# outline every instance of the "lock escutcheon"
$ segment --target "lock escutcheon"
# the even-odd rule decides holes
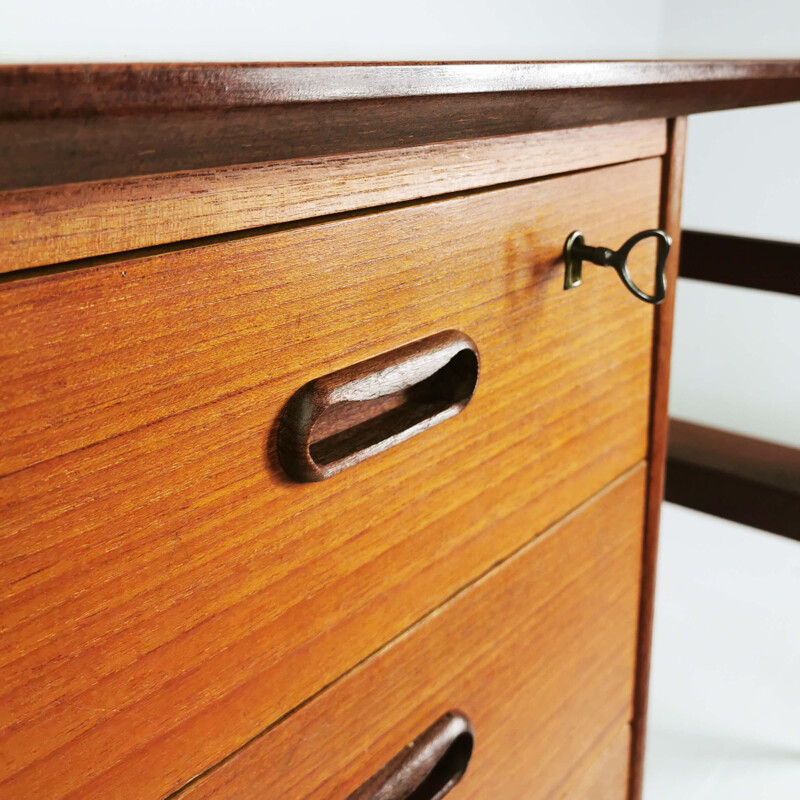
[[[599,266],[611,267],[616,271],[623,283],[634,296],[647,303],[660,304],[666,297],[666,261],[672,242],[671,236],[658,228],[639,232],[631,237],[616,252],[606,247],[593,247],[585,244],[583,234],[579,231],[573,231],[567,238],[564,248],[565,272],[565,290],[575,288],[582,283],[582,266],[584,260]],[[658,242],[656,272],[655,293],[651,296],[639,288],[632,279],[627,264],[627,259],[634,246],[647,238],[656,238]]]

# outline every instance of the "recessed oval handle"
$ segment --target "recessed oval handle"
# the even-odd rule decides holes
[[[444,715],[406,747],[369,780],[347,798],[347,800],[441,800],[463,777],[471,757],[474,744],[474,731],[469,719],[460,711],[451,711]]]
[[[282,413],[278,428],[277,447],[280,463],[289,476],[300,482],[324,480],[458,414],[472,398],[478,379],[479,359],[476,344],[463,333],[450,330],[425,338],[319,378],[303,386],[291,397]]]

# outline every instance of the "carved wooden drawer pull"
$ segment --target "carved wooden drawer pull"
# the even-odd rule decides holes
[[[471,399],[478,379],[479,361],[476,345],[468,336],[457,331],[445,331],[314,380],[299,389],[287,403],[280,420],[277,443],[280,462],[290,477],[302,482],[323,480],[365,459],[401,442],[458,414]]]
[[[348,800],[440,800],[459,782],[466,770],[473,750],[474,732],[469,720],[462,712],[452,711],[447,713],[407,746],[364,784],[349,796]]]

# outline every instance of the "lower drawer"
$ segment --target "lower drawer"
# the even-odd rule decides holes
[[[179,794],[180,800],[244,800],[268,797],[338,800],[347,797],[445,712],[459,708],[473,723],[475,746],[467,772],[452,794],[453,798],[507,798],[584,797],[587,790],[601,787],[604,800],[626,797],[628,725],[631,716],[646,468],[642,463],[531,544],[472,585],[391,644]]]

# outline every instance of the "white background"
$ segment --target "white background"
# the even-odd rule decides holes
[[[644,800],[797,800],[800,796],[800,680],[800,545],[796,542],[666,503],[663,509],[650,692]]]

